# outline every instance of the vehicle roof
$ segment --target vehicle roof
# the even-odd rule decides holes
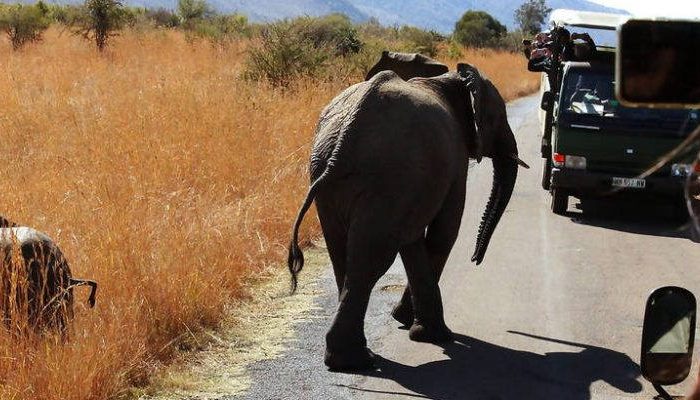
[[[631,17],[630,15],[607,13],[586,11],[582,11],[567,9],[555,9],[550,15],[550,23],[556,26],[568,26],[608,30],[616,30],[618,26],[625,22]]]
[[[596,61],[571,61],[564,63],[564,73],[572,69],[577,70],[585,70],[583,69],[591,70],[597,72],[612,72],[615,66],[608,63],[604,63]]]

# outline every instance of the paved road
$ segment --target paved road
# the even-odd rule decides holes
[[[665,208],[650,204],[611,204],[582,216],[571,199],[569,216],[554,216],[549,210],[549,195],[540,189],[539,126],[536,116],[537,98],[529,97],[511,103],[508,110],[512,127],[517,134],[521,156],[533,166],[531,170],[521,170],[512,200],[494,236],[483,264],[477,268],[469,261],[479,220],[491,185],[491,167],[488,160],[470,169],[466,210],[460,235],[441,282],[447,324],[456,334],[455,343],[443,346],[413,343],[388,313],[401,294],[392,286],[406,282],[400,259],[379,283],[372,298],[366,324],[369,345],[380,357],[377,371],[354,375],[328,372],[322,363],[324,335],[336,308],[336,295],[330,267],[320,280],[325,293],[319,297],[314,320],[299,326],[297,338],[284,358],[255,364],[251,370],[254,384],[245,399],[387,399],[410,398],[452,399],[652,399],[654,391],[639,375],[639,345],[645,296],[655,287],[670,284],[682,285],[700,295],[700,273],[696,270],[700,256],[700,246],[688,239],[687,229],[670,221]]]

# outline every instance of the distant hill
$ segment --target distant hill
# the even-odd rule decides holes
[[[526,0],[373,0],[216,0],[215,5],[223,11],[231,12],[236,11],[246,14],[254,21],[268,21],[285,17],[304,15],[320,15],[336,12],[344,13],[357,22],[373,17],[385,25],[412,25],[445,33],[449,33],[454,29],[454,25],[464,12],[470,9],[486,11],[510,29],[515,28],[514,11]],[[605,7],[585,0],[548,0],[547,4],[552,8],[566,8],[587,11],[595,11],[625,13],[624,11]]]
[[[487,1],[467,0],[386,0],[382,1],[364,0],[349,0],[366,14],[378,18],[383,24],[392,25],[408,24],[447,33],[453,31],[455,23],[466,10],[482,10],[487,12],[511,29],[515,27],[514,12],[525,0],[491,0]],[[583,0],[550,0],[546,3],[552,8],[567,8],[588,11],[625,12],[609,8]],[[399,13],[394,10],[411,10],[410,13]]]
[[[444,33],[451,33],[457,20],[469,9],[486,11],[510,29],[515,28],[514,11],[526,0],[206,0],[218,11],[227,13],[239,12],[248,16],[251,21],[266,22],[284,18],[306,15],[317,16],[333,13],[343,13],[356,22],[361,22],[373,17],[385,25],[411,25]],[[548,0],[547,5],[552,8],[566,8],[587,11],[595,11],[625,13],[625,11],[606,7],[584,0]],[[175,9],[178,0],[125,0],[126,5],[143,7]],[[48,0],[63,3],[76,3],[82,0]],[[33,0],[18,0],[24,2],[33,2]]]

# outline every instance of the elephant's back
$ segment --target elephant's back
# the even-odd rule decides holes
[[[451,157],[445,157],[459,148],[459,138],[457,121],[451,113],[451,109],[444,104],[441,98],[434,93],[398,78],[385,81],[377,87],[376,91],[367,96],[352,122],[351,133],[354,137],[358,156],[357,165],[362,171],[376,173],[373,169],[395,168],[404,170],[413,176],[422,170],[435,168],[437,163],[443,168],[451,168]]]
[[[436,170],[444,171],[446,176],[453,175],[448,172],[459,167],[455,152],[461,152],[462,158],[466,158],[457,121],[444,101],[432,91],[402,79],[392,71],[382,71],[371,79],[348,88],[333,100],[323,111],[317,128],[311,160],[311,180],[315,181],[330,165],[334,170],[334,177],[353,175],[363,182],[377,182],[394,185],[420,185],[424,180],[426,185],[443,184],[439,179],[432,176]]]

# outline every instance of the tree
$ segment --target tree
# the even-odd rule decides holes
[[[516,10],[514,15],[516,21],[523,32],[533,35],[541,31],[541,27],[545,22],[547,15],[553,10],[546,6],[546,0],[529,0],[524,3]]]
[[[72,23],[77,28],[76,33],[81,35],[88,40],[94,41],[98,50],[103,51],[110,37],[117,35],[117,31],[121,29],[127,20],[128,14],[124,8],[120,0],[86,0],[81,12]]]
[[[45,3],[40,1],[33,5],[25,5],[19,4],[3,6],[0,10],[0,29],[6,33],[11,43],[14,50],[18,50],[27,43],[41,41],[43,32],[47,29],[50,24],[50,20],[48,17],[48,8]]]
[[[505,35],[507,31],[506,27],[486,12],[470,10],[463,14],[459,21],[456,23],[453,35],[454,40],[466,46],[479,47],[483,47],[496,46],[501,38]]]
[[[209,17],[213,17],[213,12],[205,0],[178,0],[177,12],[181,20],[183,26],[188,29],[194,28],[196,22]]]

